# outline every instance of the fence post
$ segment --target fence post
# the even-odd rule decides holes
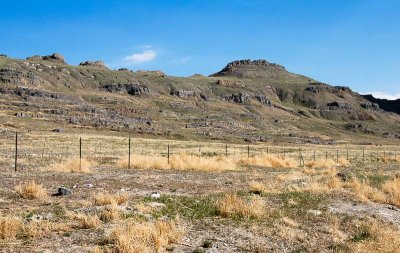
[[[79,149],[80,163],[79,168],[81,171],[82,159],[82,139],[80,136],[79,143]]]
[[[201,146],[199,146],[198,149],[198,156],[200,159],[201,155]]]
[[[347,150],[347,160],[349,160],[349,150]]]
[[[250,146],[248,144],[247,148],[248,158],[250,157]]]
[[[226,142],[225,149],[225,155],[228,156],[228,145]]]
[[[17,171],[18,155],[18,134],[16,131],[15,136],[15,162],[14,166],[15,164],[14,169],[16,173]]]
[[[365,150],[363,148],[362,153],[362,160],[364,163],[365,155]]]
[[[325,154],[325,156],[326,160],[325,158],[326,162],[328,158],[328,151],[326,149]]]
[[[170,162],[170,146],[168,142],[167,147],[167,155],[168,165]]]
[[[314,148],[314,152],[313,159],[315,163],[316,160],[316,150]]]
[[[286,150],[284,148],[283,152],[284,156],[284,159],[286,159]]]
[[[131,137],[129,137],[128,142],[128,169],[132,168],[131,167]]]
[[[269,155],[269,147],[267,147],[267,155]]]
[[[337,164],[339,161],[339,152],[340,151],[336,150],[336,158]]]

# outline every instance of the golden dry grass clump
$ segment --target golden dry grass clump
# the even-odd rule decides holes
[[[40,184],[38,184],[34,181],[31,181],[29,182],[17,185],[15,188],[16,192],[20,195],[20,197],[27,199],[41,199],[46,197],[47,196],[47,192],[45,188]]]
[[[359,227],[363,230],[362,232],[368,237],[365,239],[351,244],[351,252],[358,253],[370,252],[379,253],[392,253],[399,252],[400,246],[400,231],[392,228],[388,226],[383,227],[374,222],[369,222]]]
[[[113,252],[124,253],[154,252],[165,252],[165,249],[172,244],[178,242],[181,238],[183,234],[183,230],[179,229],[175,222],[171,221],[143,222],[128,221],[126,223],[117,225],[110,234],[108,240],[112,244]],[[96,252],[101,252],[98,248]]]
[[[14,216],[6,216],[4,217],[0,217],[0,240],[5,241],[10,241],[14,240],[18,238],[35,238],[44,236],[52,232],[63,232],[70,231],[70,227],[64,223],[60,223],[52,222],[44,220],[28,222],[24,222],[21,218]]]
[[[122,193],[114,193],[116,194],[106,193],[101,192],[93,195],[94,205],[101,205],[99,206],[108,205],[120,205],[124,204],[128,201],[128,197],[126,194]]]
[[[238,164],[245,166],[249,165],[266,167],[279,168],[294,168],[298,167],[298,162],[292,159],[288,158],[284,158],[280,156],[263,154],[265,155],[250,157],[243,157],[238,160]]]
[[[20,234],[23,226],[22,220],[17,217],[11,216],[9,217],[0,217],[0,240],[5,241],[11,241],[16,239],[18,234]]]
[[[131,158],[131,162],[130,166],[134,169],[163,169],[186,170],[207,171],[211,172],[215,172],[235,169],[235,163],[230,159],[223,156],[209,157],[200,157],[184,153],[179,154],[175,154],[170,157],[170,161],[169,165],[167,157],[152,156],[136,155]],[[128,158],[127,157],[120,159],[117,163],[117,167],[128,168]]]
[[[79,228],[84,229],[93,229],[99,227],[101,223],[101,221],[97,215],[96,214],[92,215],[85,214],[79,213],[70,213],[68,217],[79,222]]]
[[[387,195],[387,197],[389,204],[396,205],[394,206],[400,207],[400,178],[395,177],[393,180],[385,182],[383,186],[382,187],[383,192]]]
[[[218,201],[218,209],[221,216],[226,218],[231,217],[237,216],[241,218],[247,218],[245,219],[254,218],[260,218],[264,217],[266,213],[265,210],[265,205],[262,199],[257,196],[253,196],[250,200],[246,200],[239,197],[235,194],[226,194],[222,199]]]
[[[323,168],[328,169],[333,168],[337,165],[336,162],[330,159],[326,160],[317,160],[308,162],[304,165],[308,168]]]
[[[80,173],[87,174],[91,173],[91,169],[89,168],[94,165],[89,161],[85,159],[80,160],[78,159],[70,159],[68,160],[57,164],[53,164],[46,168],[45,170],[50,171],[68,173]]]
[[[370,200],[380,203],[386,203],[387,199],[384,193],[378,189],[371,186],[367,183],[363,182],[361,182],[357,179],[354,179],[345,186],[353,190],[357,198],[363,201]]]

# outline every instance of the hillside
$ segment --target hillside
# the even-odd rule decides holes
[[[102,61],[86,61],[77,66],[68,65],[62,55],[55,54],[47,56],[35,56],[22,60],[0,56],[0,131],[30,131],[101,132],[125,135],[140,135],[146,137],[201,140],[220,140],[232,142],[257,141],[292,143],[313,143],[317,144],[352,143],[394,144],[400,142],[400,115],[384,111],[385,107],[379,105],[354,92],[349,87],[336,87],[322,83],[311,78],[289,72],[283,66],[262,60],[253,61],[245,60],[229,63],[223,70],[208,77],[197,75],[185,78],[168,76],[160,71],[141,71],[133,72],[126,69],[109,70]]]

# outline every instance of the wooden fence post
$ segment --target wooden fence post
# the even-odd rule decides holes
[[[314,163],[316,160],[316,150],[314,148],[314,152],[313,157]]]
[[[18,134],[16,131],[15,136],[15,161],[14,168],[15,172],[17,172],[18,156]]]
[[[226,142],[225,149],[225,155],[228,156],[228,145]]]
[[[250,146],[248,144],[247,148],[248,158],[250,157]]]

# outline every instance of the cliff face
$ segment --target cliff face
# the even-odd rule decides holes
[[[48,131],[63,128],[67,131],[106,131],[163,137],[200,140],[211,139],[230,141],[257,141],[328,144],[337,141],[364,142],[397,142],[400,132],[396,126],[400,124],[400,116],[394,113],[384,112],[387,108],[379,103],[369,101],[347,87],[336,87],[316,81],[308,77],[288,72],[283,66],[262,60],[251,61],[247,60],[230,62],[223,70],[209,77],[198,75],[186,78],[171,77],[160,71],[148,71],[110,70],[100,61],[82,63],[79,67],[66,64],[63,56],[58,53],[48,57],[40,56],[21,60],[0,56],[0,130]]]
[[[398,114],[400,114],[400,99],[394,100],[381,99],[373,97],[372,95],[363,95],[363,97],[372,103],[373,103],[377,105],[382,109],[389,112],[394,112]]]

